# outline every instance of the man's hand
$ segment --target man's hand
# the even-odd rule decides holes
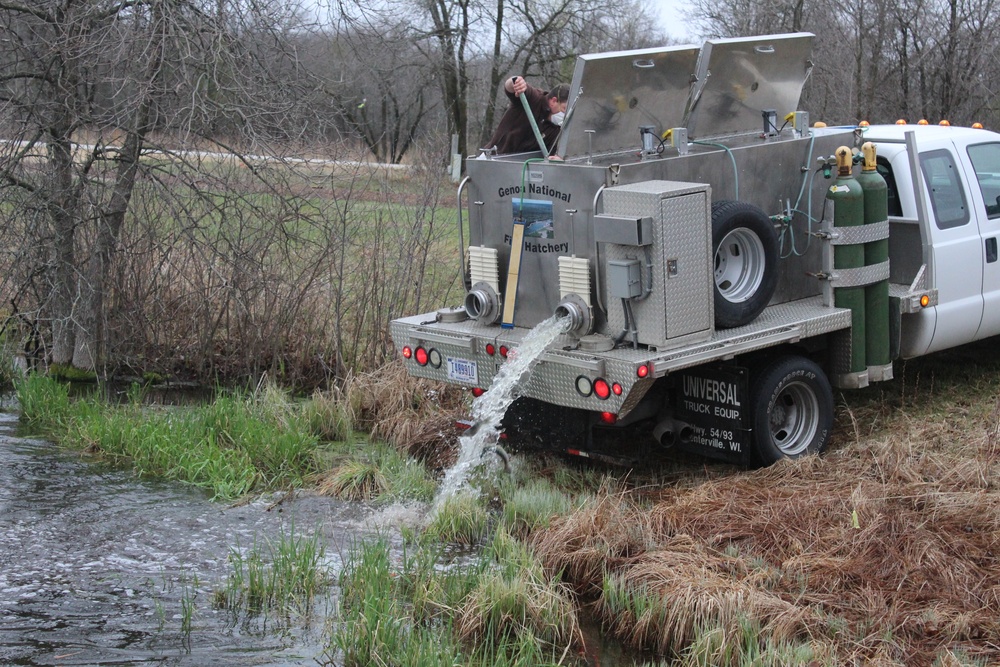
[[[515,76],[511,78],[511,91],[515,96],[519,96],[526,91],[528,86],[523,77],[519,76]]]

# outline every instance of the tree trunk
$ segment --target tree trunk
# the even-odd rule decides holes
[[[48,144],[51,171],[50,196],[48,204],[48,214],[53,226],[54,246],[53,269],[49,307],[52,325],[52,363],[63,365],[71,363],[74,349],[74,314],[76,275],[75,258],[75,219],[73,212],[77,210],[73,181],[73,160],[68,125],[52,129]]]
[[[160,5],[153,7],[151,26],[151,54],[144,78],[145,92],[136,111],[133,127],[126,136],[118,161],[113,190],[108,204],[98,217],[98,228],[93,251],[82,272],[79,288],[80,296],[72,364],[76,368],[95,372],[106,350],[104,319],[104,299],[110,267],[118,245],[121,231],[136,182],[140,156],[146,136],[151,128],[150,119],[154,93],[162,64],[163,52],[163,28]]]

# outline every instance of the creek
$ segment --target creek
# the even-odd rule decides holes
[[[285,503],[280,497],[260,498],[239,507],[212,501],[200,490],[178,484],[137,478],[131,471],[115,468],[20,433],[17,414],[8,400],[0,414],[0,665],[272,666],[317,665],[330,633],[328,621],[336,602],[336,587],[315,605],[309,618],[295,618],[283,628],[266,618],[244,618],[212,605],[212,593],[225,587],[230,548],[244,549],[292,534],[307,535],[320,530],[326,550],[325,565],[336,577],[353,544],[371,535],[384,521],[407,520],[361,504],[302,494]]]
[[[230,550],[280,540],[283,536],[319,534],[326,553],[324,567],[334,579],[358,542],[377,536],[389,540],[394,558],[403,553],[399,527],[423,524],[428,508],[422,504],[381,507],[301,493],[290,499],[266,495],[241,506],[214,502],[201,490],[172,482],[137,478],[135,474],[22,433],[14,404],[0,402],[0,665],[115,665],[205,667],[326,665],[332,657],[326,653],[338,591],[334,584],[306,617],[294,617],[289,624],[264,617],[250,617],[213,606],[213,593],[225,588]],[[477,428],[462,439],[459,462],[446,474],[435,505],[466,486],[470,473],[497,443],[499,423],[527,372],[563,330],[564,323],[552,317],[527,335],[487,392],[472,405]],[[613,642],[607,642],[590,619],[584,619],[587,665],[637,663]]]

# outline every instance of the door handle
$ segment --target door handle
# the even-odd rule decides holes
[[[996,262],[998,258],[998,246],[996,237],[995,237],[985,239],[986,262],[991,263]]]

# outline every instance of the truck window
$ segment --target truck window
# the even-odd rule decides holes
[[[903,215],[893,172],[889,163],[884,157],[878,156],[876,163],[877,172],[882,176],[885,181],[887,186],[888,208],[888,215],[899,217]]]
[[[1000,218],[1000,143],[983,143],[985,144],[970,145],[967,150],[970,160],[975,171],[985,204],[987,214],[989,219]]]
[[[949,151],[943,149],[920,153],[921,168],[930,194],[931,202],[938,229],[948,229],[961,226],[969,222],[969,212],[961,181],[953,157]]]

